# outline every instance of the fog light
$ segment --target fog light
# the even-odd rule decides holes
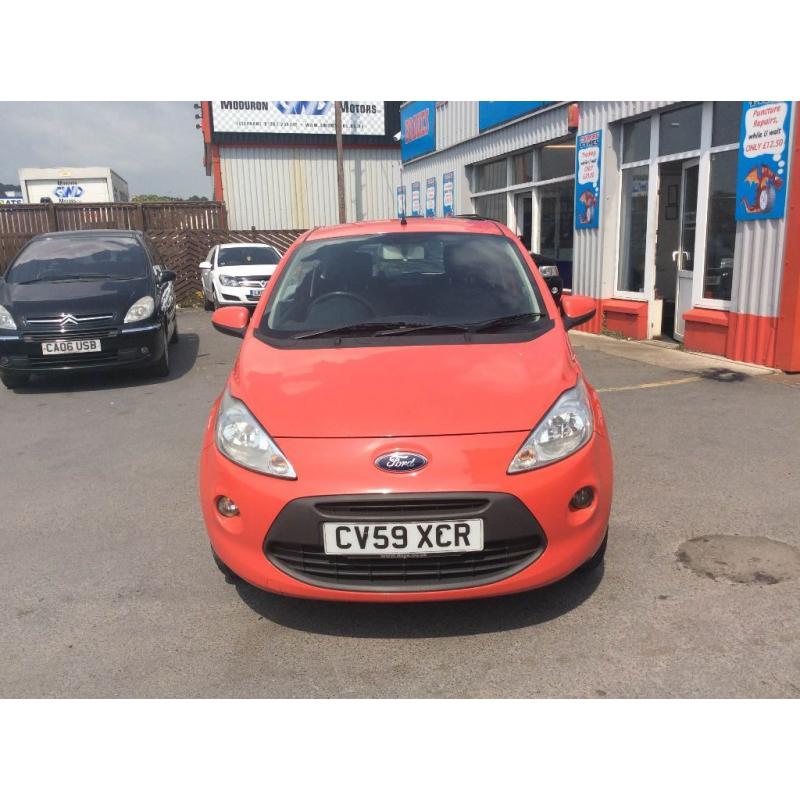
[[[573,496],[570,502],[571,507],[578,510],[586,508],[590,506],[594,499],[595,494],[593,488],[586,486],[578,490]]]
[[[226,496],[219,496],[216,503],[219,513],[226,517],[233,517],[239,515],[239,510],[237,504],[230,498]]]
[[[146,346],[141,346],[140,350],[143,355],[147,355],[150,353],[150,349]]]

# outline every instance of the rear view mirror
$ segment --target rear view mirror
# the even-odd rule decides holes
[[[596,302],[593,298],[581,295],[565,295],[561,296],[561,309],[564,326],[568,330],[584,323],[588,321],[594,317],[597,309]]]
[[[206,261],[199,263],[199,268],[200,270],[204,270],[211,269],[212,267],[211,263],[207,261]]]
[[[243,338],[247,330],[250,319],[250,313],[247,308],[240,306],[230,306],[217,309],[214,313],[211,319],[213,327],[220,332],[232,336]]]
[[[158,278],[158,282],[161,284],[165,283],[172,282],[178,277],[175,271],[166,269],[164,269],[159,272]]]

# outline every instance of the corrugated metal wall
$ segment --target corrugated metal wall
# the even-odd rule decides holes
[[[437,103],[436,122],[436,150],[440,151],[478,135],[478,103],[474,101],[447,101]]]
[[[336,175],[336,153],[334,148],[290,147],[257,147],[221,146],[220,151],[224,198],[228,212],[229,226],[233,229],[298,229],[338,223],[338,209]],[[399,159],[396,150],[376,148],[346,148],[344,161],[347,214],[348,221],[389,218],[396,215],[395,188],[399,183]]]
[[[580,103],[579,133],[603,130],[602,174],[601,185],[601,219],[598,229],[576,230],[574,234],[573,267],[573,288],[575,292],[599,298],[614,296],[616,278],[617,241],[619,206],[619,155],[618,128],[609,128],[611,123],[626,118],[650,113],[671,103],[671,101],[593,101]]]
[[[427,177],[437,177],[437,204],[441,210],[441,176],[448,171],[454,171],[455,189],[455,213],[472,213],[472,209],[466,171],[468,165],[498,157],[566,135],[568,131],[566,105],[558,106],[481,136],[477,136],[477,102],[461,103],[451,101],[437,111],[437,147],[441,136],[443,141],[461,141],[441,152],[437,152],[403,165],[403,180],[410,205],[410,184],[419,180],[423,194]],[[473,111],[465,110],[462,106],[473,106]],[[476,137],[463,142],[467,134]]]

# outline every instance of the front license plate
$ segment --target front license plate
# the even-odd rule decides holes
[[[480,518],[470,520],[380,523],[360,523],[328,522],[322,524],[325,554],[346,555],[417,555],[481,551],[483,547],[483,522]]]
[[[261,297],[263,290],[259,289],[255,290],[250,290],[248,294],[249,298],[254,299],[258,299]]]
[[[101,342],[97,339],[91,340],[62,340],[42,342],[42,351],[44,355],[51,355],[74,354],[98,352],[101,350]]]

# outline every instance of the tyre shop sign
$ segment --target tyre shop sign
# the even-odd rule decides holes
[[[589,229],[598,227],[599,217],[602,131],[596,131],[578,136],[576,141],[575,224],[576,229]]]
[[[736,194],[736,219],[742,221],[757,219],[776,219],[783,218],[786,198],[786,179],[788,172],[789,123],[791,115],[791,101],[755,101],[743,103]]]
[[[212,102],[213,131],[218,132],[263,133],[281,133],[311,135],[335,135],[335,120],[334,101],[287,101],[223,100]],[[342,101],[342,134],[350,135],[385,136],[384,105],[383,101]]]

